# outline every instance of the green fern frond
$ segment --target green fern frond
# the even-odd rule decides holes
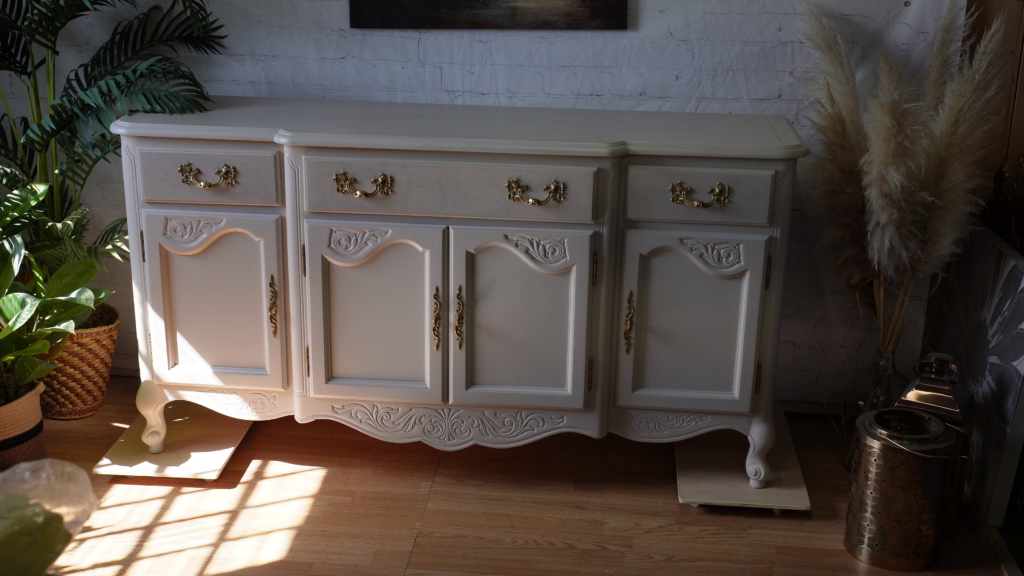
[[[19,189],[28,185],[31,181],[27,176],[17,169],[8,166],[0,165],[0,186],[10,191]]]
[[[223,47],[224,36],[216,33],[224,27],[215,20],[205,18],[203,27],[195,29],[187,13],[181,10],[176,10],[173,2],[170,10],[164,12],[160,6],[155,6],[131,19],[120,22],[113,31],[109,40],[99,47],[90,60],[70,73],[66,82],[62,97],[86,89],[99,80],[117,74],[132,64],[153,56],[152,51],[159,48],[169,48],[177,54],[179,45],[190,51],[204,55],[218,54]]]
[[[31,7],[24,19],[22,29],[26,37],[33,42],[57,54],[57,38],[60,33],[69,23],[86,14],[104,7],[115,7],[118,2],[126,3],[132,6],[136,6],[136,0],[36,0],[31,3]]]
[[[35,158],[34,151],[19,146],[19,135],[27,131],[30,123],[27,117],[11,118],[5,114],[0,114],[0,157],[7,161],[7,164],[16,166],[23,171],[34,165]]]
[[[53,101],[50,106],[50,114],[31,127],[23,137],[23,142],[38,150],[43,150],[51,140],[76,123],[79,136],[97,132],[110,135],[109,126],[118,117],[134,110],[143,112],[172,114],[205,111],[204,103],[210,100],[204,88],[185,65],[165,56],[157,56],[136,64],[114,77],[98,82],[87,90]]]
[[[22,29],[22,24],[30,6],[30,0],[0,0],[0,70],[10,71],[21,76],[28,76],[31,72],[31,61],[28,41]]]

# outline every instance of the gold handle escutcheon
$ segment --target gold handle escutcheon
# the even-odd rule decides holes
[[[435,291],[433,295],[432,335],[433,337],[435,350],[439,350],[440,344],[441,314],[441,301],[439,287],[435,287]]]
[[[627,301],[625,323],[625,327],[623,335],[625,343],[625,353],[629,354],[632,347],[632,337],[634,317],[634,294],[632,290],[628,293]]]
[[[217,182],[206,182],[199,179],[202,170],[193,167],[191,163],[187,163],[179,166],[178,172],[182,179],[182,183],[192,186],[193,185],[205,189],[216,188],[222,185],[232,187],[236,185],[237,170],[235,167],[225,164],[219,169],[214,172],[218,177]]]
[[[375,187],[372,192],[367,192],[354,189],[353,186],[357,183],[357,179],[353,177],[349,177],[347,171],[335,174],[333,180],[336,184],[336,191],[343,194],[350,194],[357,198],[371,198],[380,194],[386,196],[393,194],[393,177],[380,173],[377,178],[370,181]]]
[[[681,180],[670,185],[671,202],[678,204],[684,204],[691,207],[698,208],[707,208],[717,205],[723,206],[729,203],[730,187],[719,182],[715,187],[708,190],[708,194],[713,198],[707,202],[690,199],[687,195],[693,192],[692,187],[683,187]]]
[[[464,342],[464,315],[465,307],[462,292],[462,286],[460,285],[457,289],[456,297],[455,320],[455,326],[454,331],[456,336],[458,349],[462,350]]]
[[[272,328],[272,333],[275,338],[277,337],[278,329],[278,292],[276,286],[274,275],[271,275],[269,283],[269,300],[268,311],[269,321]]]
[[[552,180],[551,184],[544,187],[543,191],[547,193],[547,197],[542,200],[531,198],[526,198],[525,195],[529,190],[529,186],[521,183],[519,178],[515,178],[508,181],[505,187],[508,194],[508,199],[514,201],[523,203],[524,205],[537,206],[542,206],[547,204],[552,201],[559,203],[565,200],[565,195],[566,185],[556,180]]]

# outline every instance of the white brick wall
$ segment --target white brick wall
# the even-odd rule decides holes
[[[347,0],[209,0],[228,34],[226,54],[210,58],[187,57],[187,61],[212,94],[486,105],[783,114],[813,146],[800,84],[793,79],[793,71],[811,62],[799,39],[801,0],[630,0],[628,31],[369,31],[349,29]],[[865,319],[859,319],[855,306],[830,269],[829,256],[820,250],[821,220],[809,196],[814,184],[803,177],[795,202],[781,339],[778,398],[802,401],[837,400],[854,362],[842,363],[847,349],[853,354],[864,336]],[[947,0],[865,0],[850,2],[818,0],[847,39],[865,89],[869,90],[880,46],[895,61],[910,58],[909,74],[917,74],[926,60],[931,35],[947,5]],[[84,198],[95,209],[97,226],[124,213],[119,162],[98,168]],[[77,22],[67,31],[62,56],[64,68],[81,60],[106,38],[117,14],[108,13]],[[128,267],[114,265],[101,281],[118,292],[113,301],[125,314],[116,363],[122,368],[136,365]],[[905,368],[918,351],[920,326],[909,329],[900,344]],[[860,367],[874,356],[871,337],[860,348]],[[4,87],[10,95],[21,88],[5,79]],[[824,352],[824,357],[811,330],[820,318],[816,333]]]

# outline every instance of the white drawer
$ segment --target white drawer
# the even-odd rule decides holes
[[[281,188],[280,153],[275,145],[256,145],[248,143],[167,140],[150,140],[143,143],[137,150],[140,177],[139,186],[144,202],[155,203],[225,204],[232,205],[281,205]],[[216,172],[226,165],[234,170],[219,177]],[[183,174],[188,166],[198,171],[189,179]]]
[[[774,175],[772,170],[733,169],[630,165],[627,170],[627,201],[626,218],[630,220],[765,225],[770,222]],[[710,192],[720,184],[728,187],[728,202],[724,204],[713,203]],[[679,196],[678,190],[688,188],[686,199],[693,201],[699,201],[704,207],[688,206]],[[674,198],[672,188],[674,183],[680,183]]]
[[[447,216],[553,221],[592,221],[597,168],[576,166],[532,166],[467,163],[418,162],[399,160],[371,160],[359,158],[305,156],[304,161],[304,185],[308,210],[314,212],[331,212]],[[532,204],[510,199],[507,184],[512,179],[518,179],[519,184],[528,187],[522,198]],[[377,188],[372,182],[382,174],[391,177],[391,190],[372,195]],[[348,192],[340,191],[336,177],[343,172],[356,181],[348,185]],[[558,201],[555,194],[544,191],[554,181],[563,184],[563,199]],[[372,197],[356,196],[354,191],[359,191]]]

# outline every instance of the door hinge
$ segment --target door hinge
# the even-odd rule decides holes
[[[769,255],[767,259],[765,278],[765,290],[768,290],[771,281],[772,263],[772,257]]]
[[[597,285],[598,277],[598,253],[594,252],[592,259],[592,266],[591,277],[592,285],[595,286]]]
[[[307,345],[305,348],[306,376],[310,378],[310,363],[309,348]]]
[[[147,332],[148,349],[149,357],[151,364],[153,363],[153,356],[151,332]]]
[[[587,377],[587,390],[591,390],[593,383],[593,358],[588,358]]]
[[[754,392],[755,395],[759,394],[760,392],[762,377],[762,363],[758,362],[756,369]]]
[[[145,255],[144,233],[140,230],[139,234],[140,236],[140,245],[142,258],[142,262],[146,262]]]
[[[303,277],[306,277],[306,259],[305,246],[304,243],[301,247],[301,272]]]

